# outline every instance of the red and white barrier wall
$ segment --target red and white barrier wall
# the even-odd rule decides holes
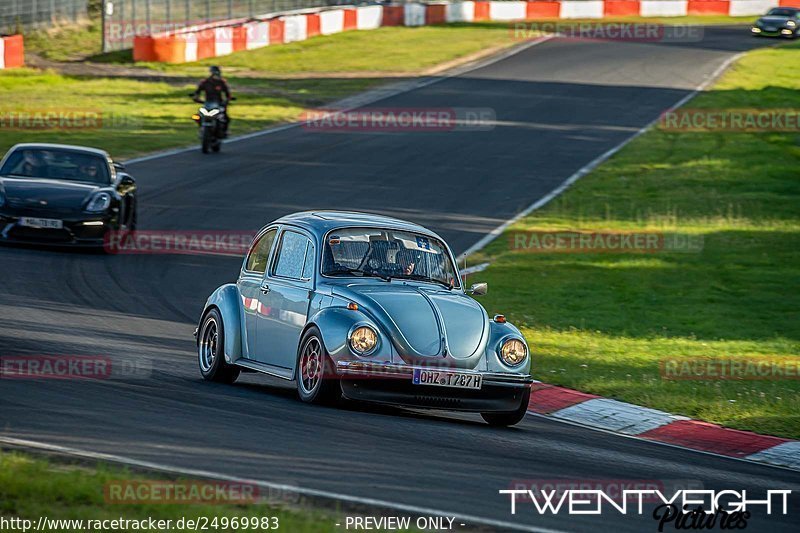
[[[189,62],[272,45],[301,41],[319,35],[327,35],[352,30],[370,30],[385,26],[418,26],[458,22],[489,21],[515,21],[545,19],[598,19],[621,16],[663,17],[697,15],[756,16],[775,6],[800,6],[800,0],[525,0],[473,1],[437,2],[394,5],[345,6],[333,8],[322,8],[265,15],[253,20],[231,20],[148,36],[135,36],[133,55],[135,61],[152,61],[174,63]]]
[[[0,36],[0,69],[20,67],[24,65],[24,41],[22,35],[13,35],[9,36]]]

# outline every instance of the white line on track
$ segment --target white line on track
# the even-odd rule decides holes
[[[394,510],[420,516],[444,516],[453,517],[470,525],[499,528],[503,530],[522,531],[536,533],[564,533],[563,531],[490,519],[447,511],[343,494],[232,476],[214,472],[177,467],[115,455],[81,450],[73,448],[16,438],[0,436],[0,443],[15,447],[20,447],[96,461],[111,462],[144,469],[197,478],[213,479],[237,483],[255,485],[266,489],[304,496],[347,502],[353,504]]]

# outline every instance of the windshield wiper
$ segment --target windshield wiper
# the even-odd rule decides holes
[[[418,274],[410,274],[406,275],[395,276],[398,279],[406,279],[410,280],[428,282],[440,284],[449,290],[452,290],[454,286],[442,280],[441,280]]]
[[[350,275],[360,275],[360,277],[376,277],[388,282],[391,282],[391,277],[382,275],[375,272],[368,272],[363,270],[357,269],[347,268],[349,269],[341,269],[331,272],[327,273],[327,275],[334,276],[343,275],[341,274]]]

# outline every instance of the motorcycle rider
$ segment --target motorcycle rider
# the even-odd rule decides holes
[[[236,100],[231,95],[229,87],[227,83],[221,75],[221,69],[217,66],[211,66],[209,69],[210,76],[199,83],[196,90],[193,95],[194,100],[199,103],[210,102],[217,102],[222,108],[222,113],[224,117],[223,126],[224,137],[227,137],[228,129],[231,120],[227,109],[228,103],[232,100]],[[205,101],[198,98],[202,92],[205,96]]]

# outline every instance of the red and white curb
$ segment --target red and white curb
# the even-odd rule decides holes
[[[529,412],[591,428],[718,455],[800,470],[800,442],[782,438],[727,428],[654,409],[605,398],[562,387],[535,382],[532,391]]]

